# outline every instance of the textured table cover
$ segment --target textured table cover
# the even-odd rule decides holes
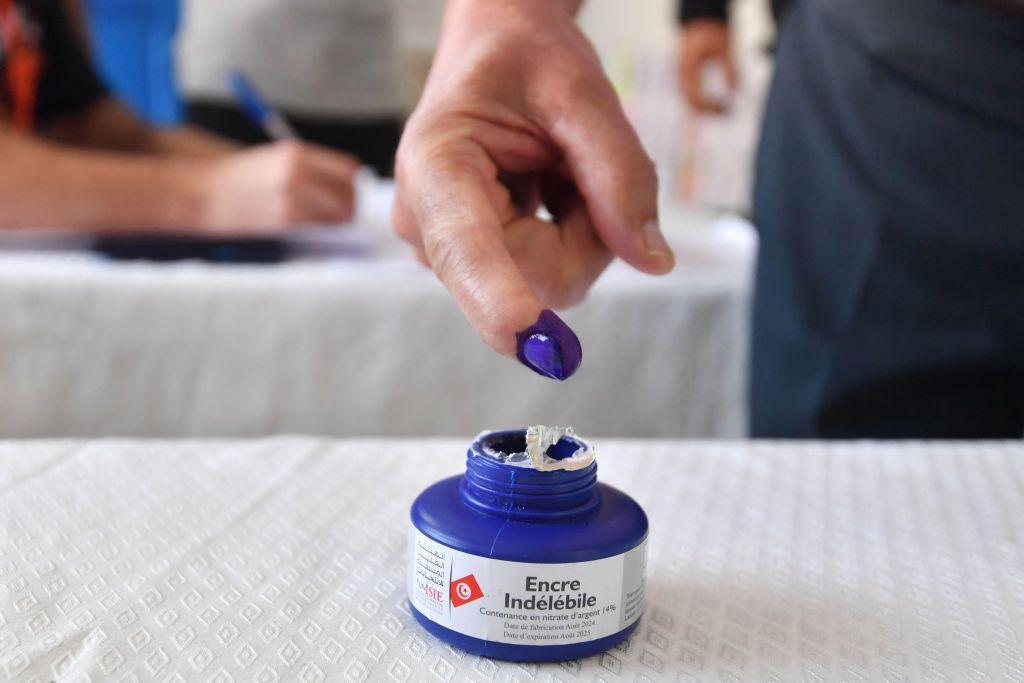
[[[342,436],[456,436],[508,421],[570,423],[589,433],[632,437],[731,437],[742,436],[751,250],[731,247],[681,248],[679,270],[665,278],[643,276],[618,263],[600,280],[586,302],[565,315],[583,340],[585,359],[580,373],[564,386],[538,376],[485,348],[439,282],[392,239],[381,245],[382,256],[367,260],[297,262],[275,266],[111,263],[79,254],[0,254],[0,438],[133,436],[146,437],[252,437],[283,432]]]
[[[765,444],[611,441],[598,444],[601,477],[636,496],[650,516],[647,611],[635,635],[617,648],[586,660],[536,666],[486,660],[451,649],[419,628],[409,614],[404,593],[407,508],[425,485],[461,469],[466,441],[328,441],[283,438],[251,441],[0,442],[0,672],[15,680],[323,680],[424,681],[849,680],[1024,681],[1024,446],[1017,444]]]

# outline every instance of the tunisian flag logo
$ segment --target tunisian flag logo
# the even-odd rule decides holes
[[[484,595],[474,575],[471,574],[456,580],[451,583],[450,592],[451,602],[454,608],[483,597]]]

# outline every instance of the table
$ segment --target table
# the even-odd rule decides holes
[[[294,437],[244,441],[33,441],[0,443],[0,671],[16,680],[364,680],[423,681],[884,680],[1024,680],[1024,446],[1020,443],[764,443],[601,440],[598,444],[601,478],[633,494],[649,513],[648,607],[635,635],[618,648],[585,660],[538,666],[492,661],[452,650],[417,627],[403,597],[407,507],[422,487],[461,469],[467,440],[326,440]]]
[[[583,339],[585,360],[577,377],[559,386],[486,349],[434,275],[413,261],[404,245],[396,245],[382,219],[370,224],[373,258],[336,260],[308,259],[273,266],[113,263],[76,251],[0,251],[0,437],[99,437],[111,435],[150,437],[247,437],[281,433],[310,433],[339,436],[453,436],[502,426],[546,421],[573,425],[587,433],[642,437],[739,436],[745,429],[744,396],[749,295],[753,250],[748,227],[728,221],[676,237],[682,267],[666,278],[643,276],[618,263],[600,280],[585,303],[564,315]]]

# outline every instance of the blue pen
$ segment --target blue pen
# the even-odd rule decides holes
[[[228,82],[240,106],[245,113],[254,123],[262,128],[271,140],[280,140],[299,137],[296,132],[283,116],[269,105],[240,71],[234,70],[228,76]]]

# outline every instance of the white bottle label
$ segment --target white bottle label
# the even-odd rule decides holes
[[[625,553],[593,561],[570,563],[529,563],[491,559],[459,551],[432,540],[411,526],[409,547],[408,594],[412,605],[428,619],[459,633],[491,642],[526,645],[560,645],[587,642],[617,633],[638,620],[643,612],[646,553],[646,541]]]

